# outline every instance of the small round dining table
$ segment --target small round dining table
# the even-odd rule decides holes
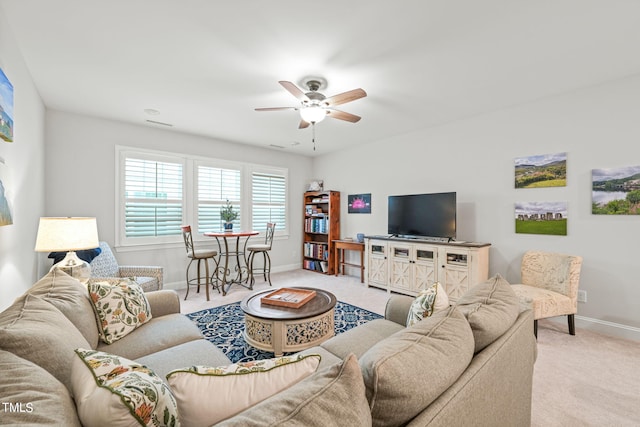
[[[249,289],[253,289],[252,285],[249,280],[249,275],[247,262],[245,254],[248,241],[251,236],[259,235],[259,231],[235,231],[216,232],[208,232],[204,233],[205,236],[217,238],[216,239],[221,249],[220,260],[224,259],[224,267],[217,269],[217,279],[221,281],[222,295],[226,295],[231,285],[238,284]],[[236,262],[235,273],[235,277],[231,277],[231,272],[229,268],[229,257],[235,257]],[[229,240],[235,239],[235,251],[229,252]],[[241,250],[240,238],[246,238]],[[220,238],[224,243],[224,250],[220,244]]]

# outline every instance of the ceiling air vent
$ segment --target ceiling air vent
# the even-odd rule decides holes
[[[150,123],[164,126],[173,127],[173,125],[168,123],[161,122],[147,119],[146,122]]]

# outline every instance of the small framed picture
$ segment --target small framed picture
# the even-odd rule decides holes
[[[371,192],[366,194],[358,194],[348,195],[348,213],[360,213],[371,214]]]
[[[566,177],[567,157],[567,152],[557,153],[515,158],[515,189],[526,188],[561,187],[566,186],[567,176]]]
[[[624,167],[592,170],[592,214],[603,215],[640,215],[640,165]]]
[[[539,234],[567,236],[567,223],[568,219],[567,210],[567,202],[561,201],[553,201],[549,202],[515,202],[515,232],[521,234]]]

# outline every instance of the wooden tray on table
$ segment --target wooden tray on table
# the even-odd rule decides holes
[[[313,290],[292,288],[281,288],[268,294],[261,298],[261,303],[271,305],[295,308],[299,308],[315,297],[317,291]]]

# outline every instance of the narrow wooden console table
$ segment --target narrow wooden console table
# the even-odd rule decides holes
[[[364,283],[364,254],[365,244],[360,242],[349,240],[333,240],[334,246],[335,274],[337,277],[340,273],[340,267],[342,267],[342,273],[344,276],[344,266],[347,265],[360,268],[361,283]],[[360,264],[349,263],[345,261],[345,250],[359,251],[360,255]]]

